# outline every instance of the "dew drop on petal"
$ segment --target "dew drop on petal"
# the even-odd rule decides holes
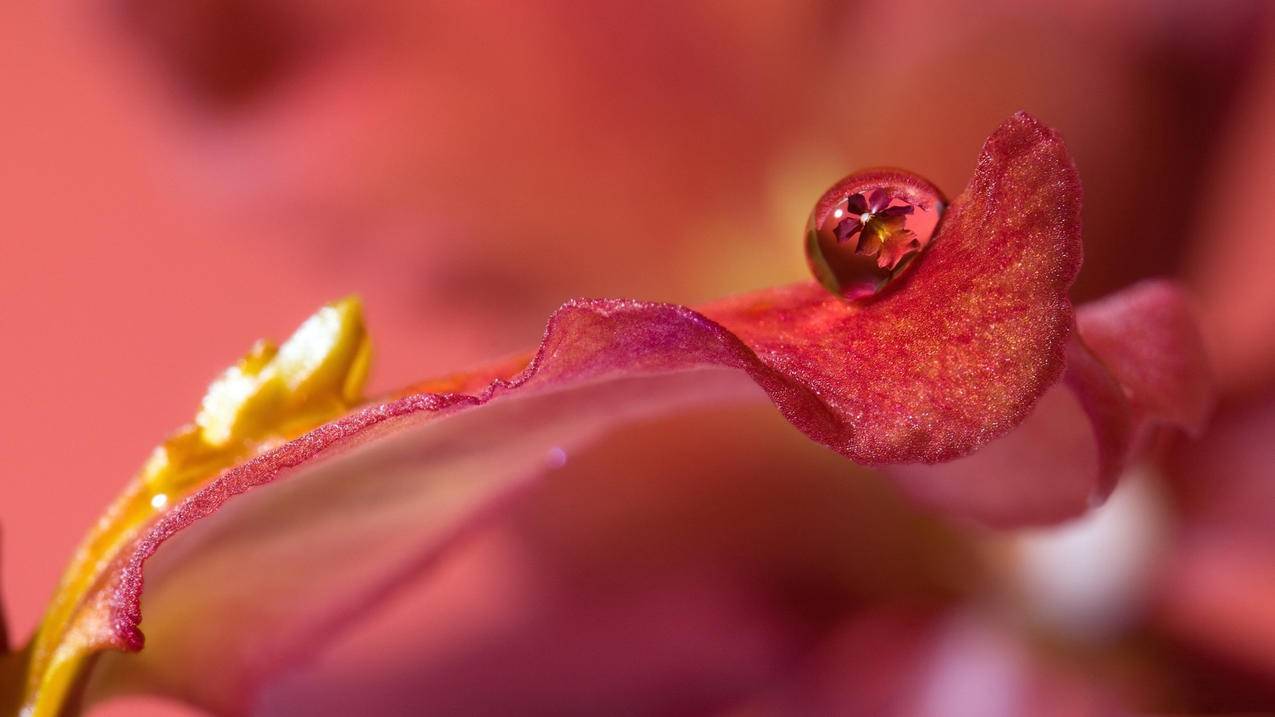
[[[903,170],[875,169],[855,173],[838,182],[820,198],[811,214],[806,231],[806,250],[808,262],[816,278],[830,291],[849,300],[862,299],[875,295],[908,270],[925,252],[936,233],[946,202],[938,187],[917,175]]]
[[[549,450],[545,460],[546,467],[553,469],[562,468],[567,462],[568,457],[567,453],[563,448],[555,446]]]

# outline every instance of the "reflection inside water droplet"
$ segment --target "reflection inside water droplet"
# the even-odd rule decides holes
[[[820,198],[812,212],[806,231],[806,252],[811,269],[822,285],[846,299],[862,299],[876,294],[905,272],[922,254],[932,241],[946,203],[938,189],[925,179],[904,170],[871,170],[850,175],[835,185]]]

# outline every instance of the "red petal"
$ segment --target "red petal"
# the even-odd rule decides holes
[[[555,608],[536,604],[553,597],[538,594],[510,596],[507,610],[492,610],[498,623],[461,628],[449,636],[445,619],[425,622],[428,633],[396,640],[363,633],[333,645],[320,665],[292,673],[267,688],[253,713],[322,717],[429,714],[433,717],[467,717],[471,715],[713,715],[790,670],[793,660],[807,650],[801,632],[785,622],[794,618],[759,598],[757,589],[726,582],[708,571],[708,575],[654,575],[619,592],[599,591],[595,584],[577,585]],[[420,617],[395,604],[395,616],[378,615],[375,620],[386,633],[421,624]]]
[[[324,605],[340,601],[342,584],[350,597],[338,613],[306,614],[304,602],[262,600],[241,608],[259,618],[289,620],[313,627],[333,624],[367,604],[367,587],[404,568],[419,569],[531,477],[544,473],[546,456],[586,441],[611,423],[697,404],[756,398],[758,385],[790,421],[812,438],[861,463],[942,462],[965,454],[1014,428],[1061,373],[1073,319],[1066,293],[1080,263],[1078,178],[1058,135],[1023,113],[1002,125],[987,141],[970,186],[952,205],[932,246],[906,278],[870,302],[849,305],[812,283],[765,291],[715,304],[701,314],[683,307],[623,300],[571,301],[552,317],[540,349],[526,370],[511,380],[498,379],[478,394],[419,394],[361,410],[226,472],[150,526],[121,557],[83,613],[79,628],[98,644],[139,650],[143,567],[156,550],[191,525],[227,506],[232,518],[266,511],[220,539],[252,545],[254,523],[286,520],[297,509],[286,501],[298,481],[331,487],[324,500],[357,505],[359,490],[402,491],[402,518],[422,527],[410,534],[386,529],[377,513],[365,531],[384,540],[376,555],[341,555],[345,544],[324,544],[325,525],[301,524],[280,554],[256,554],[254,561],[327,563],[345,557],[351,571],[331,586]],[[194,561],[200,543],[177,540],[160,558]],[[361,516],[354,510],[335,533],[345,535]],[[272,660],[268,644],[253,659]],[[268,492],[252,490],[277,481]]]
[[[1087,346],[1098,356],[1124,387],[1140,418],[1172,424],[1198,435],[1203,429],[1215,401],[1213,384],[1199,326],[1187,299],[1175,285],[1165,281],[1147,281],[1105,299],[1085,305],[1078,314],[1079,332]]]
[[[1077,516],[1109,495],[1128,462],[1135,456],[1140,429],[1161,423],[1198,431],[1212,404],[1212,385],[1205,365],[1202,339],[1182,291],[1168,282],[1147,282],[1079,309],[1080,338],[1071,342],[1064,381],[1049,391],[1034,411],[1015,431],[965,458],[935,466],[900,466],[887,469],[913,494],[947,512],[990,525],[1005,527],[1057,522]]]
[[[985,717],[1107,717],[1123,714],[1113,697],[1073,672],[1050,664],[1044,651],[1036,651],[1005,629],[973,615],[913,612],[909,614],[897,609],[872,611],[844,625],[827,643],[816,659],[806,661],[799,675],[737,714],[759,717],[787,717],[793,715],[835,715],[887,717],[931,717],[962,715]]]
[[[1107,492],[1123,464],[1131,433],[1127,410],[1120,388],[1109,375],[1078,343],[1068,351],[1072,360],[1063,383],[1055,386],[1044,396],[1033,412],[1017,429],[967,457],[943,464],[893,466],[886,470],[914,496],[951,514],[989,525],[1003,528],[1059,522],[1082,513]]]
[[[1182,527],[1162,569],[1158,587],[1156,616],[1173,634],[1211,655],[1221,656],[1270,685],[1275,675],[1275,485],[1272,481],[1275,454],[1275,395],[1268,390],[1266,394],[1229,402],[1210,425],[1204,438],[1177,451],[1171,465],[1182,515]]]
[[[949,209],[936,238],[908,275],[867,304],[847,304],[814,285],[799,285],[730,299],[703,310],[749,346],[767,365],[812,391],[827,404],[828,412],[800,410],[780,397],[776,401],[789,419],[815,439],[862,463],[935,462],[956,458],[1001,435],[1024,419],[1040,395],[1060,377],[1073,318],[1067,291],[1080,265],[1080,189],[1076,173],[1058,135],[1021,112],[1003,125],[987,141],[971,184]]]

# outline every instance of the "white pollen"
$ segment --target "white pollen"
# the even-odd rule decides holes
[[[871,217],[870,213],[865,212],[861,214],[859,218],[862,224],[866,224]]]

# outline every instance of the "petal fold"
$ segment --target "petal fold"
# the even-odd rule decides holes
[[[1123,386],[1139,419],[1172,425],[1198,436],[1203,430],[1216,400],[1214,385],[1205,350],[1203,336],[1193,308],[1183,291],[1167,280],[1148,280],[1111,296],[1082,306],[1077,318],[1079,331],[1085,343],[1103,362]]]
[[[970,456],[935,466],[897,466],[886,469],[915,496],[952,514],[1001,528],[1054,523],[1078,516],[1110,495],[1125,468],[1152,445],[1148,439],[1154,429],[1166,427],[1192,432],[1201,430],[1213,405],[1213,385],[1206,363],[1202,337],[1189,303],[1181,289],[1168,281],[1148,281],[1084,306],[1078,312],[1078,333],[1068,345],[1064,379],[1047,393],[1033,413],[1018,428]]]

